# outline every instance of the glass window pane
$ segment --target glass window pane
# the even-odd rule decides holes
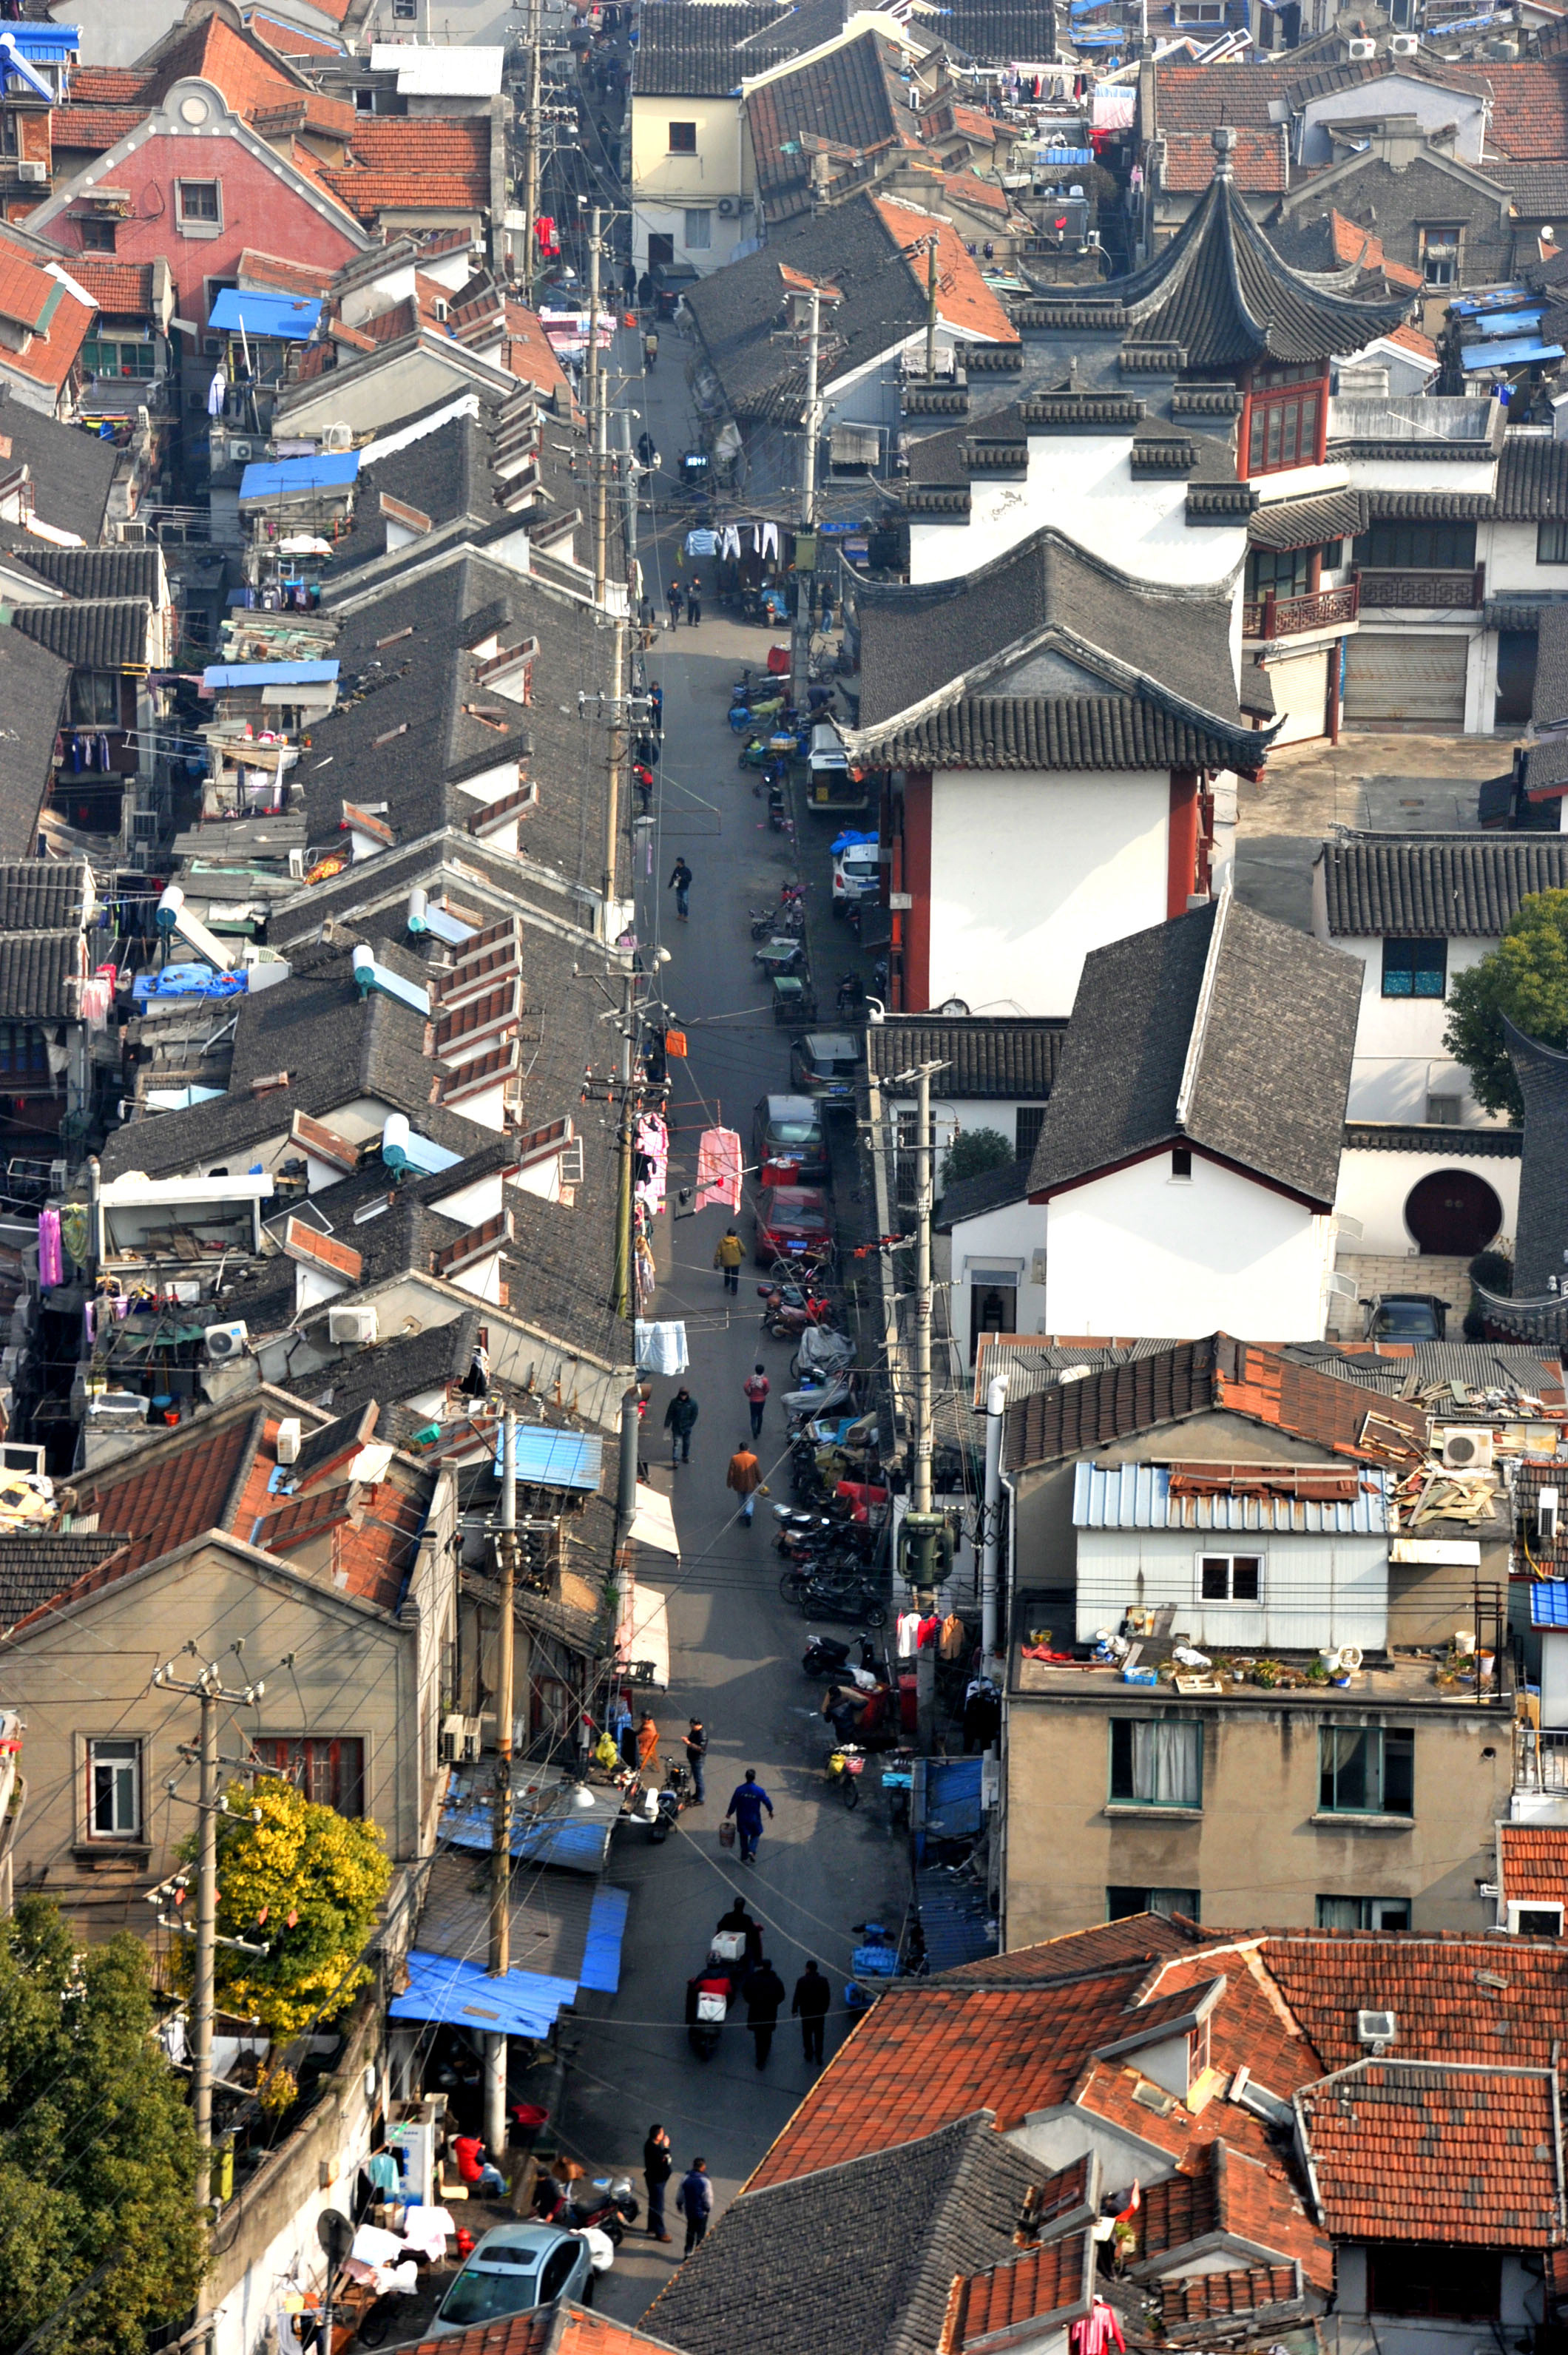
[[[1369,1747],[1372,1738],[1364,1728],[1327,1726],[1320,1729],[1320,1807],[1324,1810],[1367,1811],[1376,1806],[1375,1796],[1369,1796]]]
[[[1413,995],[1413,944],[1404,941],[1385,939],[1382,951],[1382,975],[1381,994],[1385,996],[1408,996]]]
[[[1195,1807],[1200,1803],[1200,1727],[1180,1722],[1135,1721],[1132,1726],[1133,1789],[1136,1799],[1146,1805]]]
[[[1203,1600],[1228,1600],[1228,1583],[1229,1561],[1228,1557],[1204,1557],[1200,1562],[1200,1593]]]
[[[1256,1557],[1234,1557],[1232,1567],[1232,1596],[1234,1601],[1258,1601],[1260,1588],[1261,1559]]]
[[[1413,1813],[1413,1734],[1412,1730],[1389,1730],[1384,1732],[1381,1738],[1383,1758],[1381,1803],[1382,1812],[1407,1815]]]

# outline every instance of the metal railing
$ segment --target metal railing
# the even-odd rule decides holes
[[[1340,588],[1332,588],[1290,599],[1277,599],[1271,591],[1261,600],[1246,602],[1243,611],[1243,634],[1245,639],[1267,641],[1343,626],[1357,620],[1360,602],[1356,583]]]
[[[1381,608],[1477,610],[1485,601],[1485,574],[1483,565],[1468,569],[1362,570],[1356,575],[1362,606]]]
[[[1513,1789],[1546,1793],[1568,1793],[1568,1731],[1544,1730],[1516,1721],[1513,1731]]]

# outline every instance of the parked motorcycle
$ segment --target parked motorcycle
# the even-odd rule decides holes
[[[753,952],[752,961],[769,977],[799,974],[805,964],[805,945],[802,938],[775,936]]]
[[[612,2179],[600,2179],[578,2187],[569,2203],[565,2221],[572,2230],[591,2227],[602,2232],[617,2246],[624,2240],[626,2226],[636,2222],[641,2209],[629,2178],[623,2176]]]
[[[864,986],[858,973],[849,973],[840,977],[837,991],[837,1005],[839,1014],[847,1016],[854,1015],[863,1009],[865,999]]]
[[[863,1578],[841,1586],[818,1578],[807,1582],[798,1604],[803,1616],[808,1619],[819,1617],[877,1628],[886,1625],[887,1612],[879,1586]]]
[[[655,1812],[649,1825],[650,1840],[656,1845],[667,1840],[680,1814],[688,1803],[689,1779],[687,1767],[677,1760],[667,1765],[664,1785],[656,1794]]]
[[[793,1563],[778,1579],[780,1597],[787,1604],[801,1606],[809,1592],[837,1594],[864,1585],[868,1574],[864,1561],[856,1554],[846,1552],[805,1559]]]
[[[841,1675],[848,1669],[853,1646],[852,1641],[816,1636],[812,1637],[802,1661],[803,1670],[809,1675]],[[869,1674],[876,1659],[874,1648],[869,1637],[858,1638],[861,1668]]]
[[[856,1744],[846,1742],[838,1745],[830,1753],[827,1764],[827,1775],[829,1785],[837,1791],[847,1810],[853,1810],[859,1804],[859,1779],[864,1771],[865,1754]]]
[[[761,1318],[765,1329],[776,1337],[799,1337],[810,1327],[832,1324],[833,1304],[827,1295],[795,1283],[782,1282],[756,1287],[764,1304]]]

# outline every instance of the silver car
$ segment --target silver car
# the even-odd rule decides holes
[[[429,2327],[430,2337],[450,2336],[564,2298],[591,2304],[593,2266],[587,2240],[559,2226],[519,2221],[492,2229],[481,2237],[450,2286]]]

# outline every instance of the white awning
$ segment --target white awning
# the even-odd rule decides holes
[[[679,1558],[680,1548],[674,1523],[671,1499],[652,1487],[638,1484],[635,1494],[635,1510],[630,1532],[633,1540]]]
[[[829,437],[830,464],[877,464],[880,451],[880,434],[878,427],[840,423],[831,427]]]
[[[663,1593],[637,1582],[623,1649],[629,1663],[651,1663],[651,1684],[657,1689],[667,1689],[669,1684],[670,1658],[667,1598]]]

